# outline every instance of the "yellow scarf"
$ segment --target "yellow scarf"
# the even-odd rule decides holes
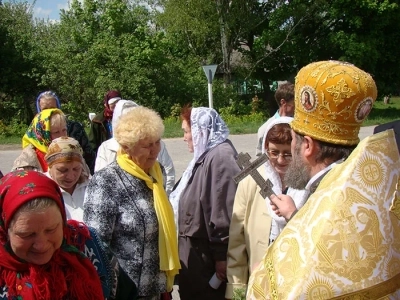
[[[179,260],[176,229],[172,207],[169,202],[163,186],[163,178],[161,169],[159,164],[157,161],[149,172],[151,176],[147,174],[129,158],[129,156],[118,151],[117,158],[117,163],[121,168],[130,174],[144,181],[149,188],[153,190],[154,204],[159,226],[159,244],[160,270],[166,272],[167,278],[167,290],[168,292],[172,291],[175,275],[178,274],[180,268],[181,268]],[[155,180],[154,182],[152,176]]]

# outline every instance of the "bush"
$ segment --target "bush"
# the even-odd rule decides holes
[[[18,121],[14,119],[8,124],[3,123],[0,119],[0,136],[3,137],[20,136],[22,139],[22,137],[25,133],[27,129],[27,125]]]
[[[241,287],[241,288],[234,289],[233,293],[233,297],[232,300],[245,300],[246,298],[246,289],[245,287]]]
[[[265,121],[262,113],[251,114],[247,115],[239,116],[223,113],[221,113],[221,116],[228,126],[229,130],[230,130],[230,134],[245,134],[256,133],[259,127]]]
[[[181,121],[179,117],[168,117],[163,120],[164,122],[165,130],[163,138],[170,138],[174,137],[183,136],[183,133],[181,127]]]
[[[181,112],[181,108],[182,109],[180,105],[179,104],[175,104],[171,107],[170,116],[173,117],[179,117]]]
[[[230,131],[230,134],[245,134],[256,133],[258,129],[265,121],[262,113],[258,113],[242,116],[237,116],[224,113],[221,116],[227,125]],[[165,131],[163,138],[170,138],[183,137],[183,132],[181,126],[181,120],[177,117],[169,117],[164,119]]]
[[[221,108],[220,109],[219,111],[221,115],[229,115],[240,116],[249,115],[251,112],[251,106],[247,105],[242,101],[235,101],[237,102],[232,102],[229,106]]]
[[[249,114],[245,115],[238,115],[226,113],[226,112],[227,111],[223,110],[220,114],[224,121],[229,125],[240,126],[244,126],[249,123],[261,123],[261,125],[264,121],[264,117],[262,113]]]

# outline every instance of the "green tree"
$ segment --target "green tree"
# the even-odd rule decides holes
[[[79,1],[73,1],[70,10],[61,12],[61,22],[54,27],[54,34],[58,38],[48,42],[52,44],[47,54],[47,60],[50,62],[43,80],[45,85],[54,87],[60,94],[64,103],[63,108],[79,119],[86,119],[88,110],[98,112],[103,109],[102,104],[103,96],[108,89],[119,89],[124,98],[130,98],[149,107],[157,108],[163,91],[159,91],[157,77],[161,80],[164,75],[164,65],[168,65],[168,57],[164,54],[163,33],[154,31],[149,25],[150,15],[147,10],[140,6],[134,6],[123,0],[102,1],[85,0],[82,5]]]
[[[331,8],[329,17],[334,21],[334,29],[328,36],[334,49],[338,49],[341,53],[334,58],[342,59],[351,62],[372,74],[377,83],[380,96],[388,93],[392,93],[399,88],[400,80],[400,52],[396,51],[400,38],[400,12],[399,1],[370,1],[345,1],[341,3],[337,0]],[[351,14],[351,18],[347,17]]]
[[[178,42],[188,49],[192,55],[198,57],[199,63],[210,62],[209,58],[213,57],[213,61],[218,63],[223,74],[225,84],[230,84],[232,78],[239,82],[244,79],[251,81],[253,79],[259,80],[263,85],[265,93],[264,98],[270,98],[274,104],[273,97],[269,91],[269,84],[271,80],[282,79],[283,75],[287,76],[294,68],[293,63],[290,69],[281,68],[285,58],[282,49],[285,44],[290,42],[288,36],[296,24],[287,23],[289,16],[286,9],[287,1],[229,1],[223,0],[207,1],[161,0],[159,3],[164,9],[159,18],[161,26],[165,28],[168,35],[176,37]],[[274,65],[269,64],[273,61]]]
[[[378,84],[379,90],[386,91],[388,85],[396,86],[399,81],[399,52],[394,50],[400,39],[399,30],[400,22],[399,1],[381,1],[365,0],[361,1],[339,0],[328,1],[322,0],[310,1],[296,0],[286,2],[273,10],[268,22],[264,24],[263,33],[256,39],[254,48],[250,48],[245,54],[248,59],[251,70],[267,70],[272,78],[280,78],[294,74],[303,66],[313,61],[331,59],[348,61],[371,73],[374,77]]]
[[[32,14],[32,8],[29,4],[13,1],[3,3],[0,7],[0,78],[0,107],[3,121],[8,122],[13,118],[28,123],[32,120],[33,116],[31,105],[32,95],[36,94],[36,89],[42,71],[40,66],[41,54],[38,50],[38,41]]]

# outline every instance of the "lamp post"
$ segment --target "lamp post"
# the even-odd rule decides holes
[[[213,103],[212,86],[212,82],[218,65],[206,65],[202,67],[204,71],[208,81],[208,90],[209,104],[209,108],[213,108]]]

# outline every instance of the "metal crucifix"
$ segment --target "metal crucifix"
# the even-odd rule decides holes
[[[240,183],[239,182],[250,174],[260,188],[260,193],[264,199],[265,198],[270,196],[273,194],[275,194],[272,189],[273,185],[269,179],[265,180],[257,170],[258,167],[265,163],[268,159],[267,155],[264,153],[253,162],[250,162],[251,157],[248,153],[244,153],[240,152],[236,161],[238,165],[242,171],[233,178],[236,183]]]

